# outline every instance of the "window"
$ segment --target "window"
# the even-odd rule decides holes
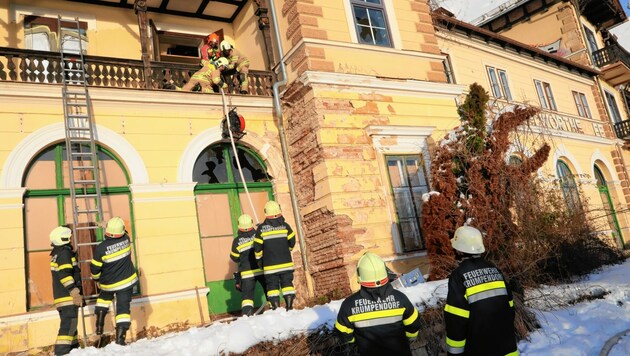
[[[47,148],[30,162],[23,179],[23,186],[27,187],[24,199],[25,250],[27,266],[26,274],[28,289],[27,301],[29,309],[53,305],[52,284],[49,263],[49,256],[51,249],[48,233],[57,225],[74,224],[69,187],[68,167],[65,144],[61,143]],[[111,152],[97,146],[102,198],[101,203],[105,221],[114,216],[121,216],[126,223],[131,236],[133,236],[132,214],[128,175],[120,161]],[[89,265],[93,252],[82,247],[79,251],[79,262],[84,280],[84,296],[96,294],[95,284],[89,280],[90,274]],[[77,231],[77,240],[81,243],[99,242],[103,237],[91,230]],[[96,192],[93,187],[87,190],[88,195]],[[78,224],[89,224],[90,222],[81,220]]]
[[[519,156],[515,155],[511,155],[508,160],[508,164],[512,166],[521,166],[523,162],[522,158]]]
[[[614,123],[618,123],[622,121],[621,114],[617,105],[616,100],[614,95],[606,91],[605,90],[605,94],[608,110],[610,115]]]
[[[206,284],[213,292],[207,298],[209,309],[216,313],[224,313],[241,309],[240,298],[234,298],[238,293],[234,288],[233,274],[236,270],[236,264],[232,263],[229,256],[232,242],[237,231],[237,219],[243,213],[249,214],[255,222],[264,220],[262,214],[265,203],[273,197],[272,178],[268,173],[262,160],[251,150],[243,146],[237,146],[238,157],[252,202],[251,204],[244,189],[232,147],[228,142],[207,147],[198,157],[193,167],[193,180],[198,183],[195,187],[195,196],[200,239]],[[256,302],[264,301],[262,288],[256,291]],[[254,205],[254,212],[250,206]]]
[[[425,248],[420,226],[420,220],[422,216],[422,195],[429,192],[429,188],[426,171],[422,157],[417,155],[406,155],[402,156],[386,156],[387,168],[394,199],[398,224],[398,228],[401,239],[403,251],[406,252],[420,250]]]
[[[584,25],[585,36],[586,34],[587,45],[589,50],[589,54],[590,54],[593,61],[594,63],[593,53],[598,50],[598,47],[594,33],[590,29],[585,26]]]
[[[548,109],[556,111],[557,109],[553,96],[550,85],[548,83],[537,80],[534,80],[537,92],[541,105],[544,109]]]
[[[583,93],[575,92],[577,91],[572,91],[574,100],[578,111],[579,116],[587,118],[591,118],[591,114],[588,105],[586,97]]]
[[[612,231],[613,239],[620,249],[624,249],[624,244],[617,216],[606,180],[602,172],[596,164],[593,168],[597,184],[596,183],[601,198],[605,214],[607,218],[609,227]]]
[[[447,54],[446,59],[442,61],[448,84],[449,83],[456,83],[455,81],[453,69],[449,54],[448,56]]]
[[[487,70],[489,77],[492,91],[495,98],[502,99],[512,100],[512,98],[508,83],[507,73],[503,70],[488,66]]]
[[[87,29],[87,23],[80,21],[77,27],[77,23],[73,21],[62,21],[60,30],[58,19],[35,16],[26,16],[24,20],[24,27],[25,45],[27,49],[47,51],[59,51],[59,42],[58,37],[61,36],[61,44],[65,52],[69,53],[78,54],[81,47],[83,51],[83,55],[87,53],[88,46]]]
[[[392,47],[387,23],[385,9],[383,4],[383,0],[350,0],[352,7],[358,39],[360,43],[388,47]]]
[[[581,204],[578,189],[576,184],[572,173],[568,166],[565,162],[559,160],[556,165],[556,169],[563,195],[568,208],[571,212],[576,212],[581,210]]]

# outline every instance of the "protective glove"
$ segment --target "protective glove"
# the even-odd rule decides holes
[[[83,299],[80,292],[78,288],[73,288],[70,292],[70,296],[72,297],[73,303],[74,305],[79,306],[79,307],[83,305]]]
[[[240,273],[238,272],[236,272],[232,275],[234,276],[235,284],[235,288],[237,291],[241,291],[241,280]]]

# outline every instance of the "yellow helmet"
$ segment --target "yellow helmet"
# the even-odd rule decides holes
[[[278,203],[274,201],[268,201],[265,205],[264,210],[266,217],[274,218],[282,215],[280,207]]]
[[[61,246],[70,243],[70,239],[72,235],[72,230],[67,227],[59,226],[52,230],[49,236],[52,244],[56,246]]]
[[[360,259],[357,265],[358,282],[364,287],[372,288],[379,287],[386,284],[388,281],[388,276],[385,264],[379,256],[373,253],[367,252]]]
[[[250,215],[246,214],[242,214],[238,219],[238,229],[243,231],[247,231],[251,229],[253,229],[253,221]]]
[[[112,217],[108,222],[106,228],[105,234],[110,237],[114,237],[115,238],[123,236],[125,233],[125,225],[123,220],[119,217]]]
[[[454,237],[450,240],[453,248],[461,252],[471,254],[480,254],[486,251],[484,246],[481,232],[477,229],[473,227],[469,226],[463,226],[458,228],[455,232]]]
[[[227,68],[229,64],[229,62],[225,57],[221,57],[216,60],[216,68],[218,69],[223,66]]]

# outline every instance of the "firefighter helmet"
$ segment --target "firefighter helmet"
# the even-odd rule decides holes
[[[385,264],[379,256],[370,252],[366,252],[360,259],[357,265],[358,282],[364,287],[373,288],[385,285],[388,281],[388,276]]]
[[[220,44],[220,50],[225,53],[233,48],[231,44],[226,40],[222,40]]]
[[[123,236],[125,233],[125,225],[123,220],[119,217],[113,217],[108,221],[105,232],[106,236],[117,238]]]
[[[221,57],[216,60],[216,65],[217,69],[218,69],[223,66],[223,67],[227,68],[228,64],[229,66],[229,62],[225,57]]]
[[[249,230],[253,228],[253,221],[250,215],[246,214],[242,214],[238,219],[238,229],[244,231],[245,231]]]
[[[52,230],[49,236],[52,244],[56,246],[61,246],[70,243],[70,239],[72,234],[72,230],[67,227],[59,226]]]
[[[219,43],[220,39],[218,35],[216,33],[212,33],[207,36],[206,41],[208,44],[212,45],[212,47],[216,48]]]
[[[477,229],[473,227],[469,226],[460,226],[455,232],[454,236],[451,240],[452,247],[456,250],[464,253],[471,254],[480,254],[486,251],[484,246],[481,232]]]
[[[265,205],[264,210],[266,217],[274,218],[279,216],[283,213],[281,213],[281,209],[278,203],[274,201],[268,201]]]

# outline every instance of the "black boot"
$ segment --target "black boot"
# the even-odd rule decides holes
[[[280,305],[279,297],[272,297],[268,299],[271,305],[271,309],[274,310],[281,306]]]
[[[125,339],[128,328],[129,327],[123,326],[117,326],[116,331],[116,344],[121,345],[126,345]]]
[[[253,315],[253,310],[254,310],[253,306],[246,306],[242,308],[242,315],[245,316],[249,316]]]
[[[286,304],[286,309],[287,311],[293,309],[293,304],[295,297],[295,295],[287,295],[284,297]]]
[[[107,310],[104,310],[100,309],[96,311],[96,334],[98,335],[102,335],[103,333],[105,319],[106,313],[107,315]]]

